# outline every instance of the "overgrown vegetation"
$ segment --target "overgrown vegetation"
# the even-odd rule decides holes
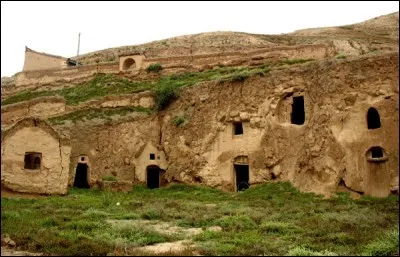
[[[184,124],[186,120],[185,119],[183,116],[175,116],[173,119],[173,123],[175,126],[179,126]]]
[[[157,63],[152,63],[154,64],[149,65],[146,70],[149,72],[158,72],[162,70],[162,68],[161,64]]]
[[[107,176],[103,176],[102,179],[104,181],[118,181],[118,178],[112,175],[105,175]]]
[[[78,110],[73,112],[69,113],[63,115],[50,118],[48,120],[51,124],[58,125],[66,124],[64,123],[68,120],[74,123],[78,121],[97,119],[102,119],[111,120],[111,116],[117,115],[121,116],[125,116],[133,112],[138,112],[145,113],[149,115],[152,113],[152,110],[147,108],[139,107],[127,106],[129,107],[108,108],[110,109],[102,108],[94,108]]]
[[[345,59],[346,57],[346,55],[342,53],[337,55],[334,57],[337,59]]]
[[[178,87],[175,83],[163,83],[158,86],[154,90],[156,101],[156,110],[160,111],[166,108],[171,102],[179,97],[180,92]]]
[[[2,101],[2,106],[14,103],[25,101],[44,96],[61,96],[65,98],[67,105],[76,105],[89,100],[100,99],[108,95],[119,95],[133,93],[151,89],[155,92],[157,100],[157,109],[161,110],[179,95],[179,88],[193,85],[199,82],[213,80],[229,80],[236,77],[245,76],[247,77],[256,74],[263,75],[269,71],[268,67],[261,68],[222,68],[201,72],[186,72],[162,77],[155,81],[143,81],[137,82],[111,74],[97,74],[90,80],[77,86],[66,88],[60,90],[44,91],[23,91]],[[241,74],[246,73],[246,75]]]
[[[137,82],[111,74],[97,74],[90,80],[77,86],[65,88],[60,90],[46,91],[24,91],[8,98],[2,101],[2,106],[45,96],[63,96],[67,105],[76,105],[89,100],[100,99],[108,95],[119,95],[133,93],[148,90],[153,90],[156,98],[156,110],[162,110],[167,106],[175,99],[179,97],[179,92],[181,87],[193,85],[200,82],[212,80],[242,82],[249,77],[254,75],[265,76],[271,69],[271,64],[266,64],[260,67],[223,67],[201,72],[187,72],[175,74],[167,76],[163,76],[156,81],[141,81]],[[313,59],[295,59],[293,60],[285,60],[280,63],[292,65],[291,64],[308,62]],[[152,71],[156,71],[162,69],[161,65],[156,63],[149,66]]]
[[[35,199],[2,198],[2,233],[7,233],[22,249],[50,254],[75,255],[105,255],[109,253],[121,255],[132,255],[137,252],[133,247],[184,239],[182,234],[169,234],[155,230],[151,227],[134,224],[130,225],[129,221],[149,220],[154,223],[163,222],[186,228],[197,227],[204,229],[202,233],[193,237],[197,252],[203,255],[342,255],[358,255],[362,254],[379,255],[392,255],[398,253],[399,232],[398,225],[399,211],[398,196],[390,196],[386,198],[376,198],[365,196],[358,200],[351,199],[348,194],[338,192],[337,197],[326,199],[311,193],[301,193],[288,183],[279,182],[253,186],[246,191],[237,193],[224,192],[207,187],[176,184],[169,187],[151,190],[141,186],[134,186],[132,191],[127,193],[105,192],[94,189],[70,189],[67,196],[52,196]],[[212,226],[220,226],[223,231],[210,231],[205,229]],[[124,225],[111,224],[108,220],[124,221]]]
[[[89,100],[102,98],[107,95],[118,95],[132,93],[142,91],[151,88],[153,84],[150,82],[134,82],[124,78],[118,77],[112,74],[97,74],[90,80],[77,86],[51,91],[32,91],[34,92],[25,91],[10,97],[2,101],[2,105],[5,105],[22,101],[30,100],[42,96],[53,96],[58,95],[64,97],[67,105],[75,105]]]

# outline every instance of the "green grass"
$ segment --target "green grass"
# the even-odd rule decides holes
[[[296,247],[290,250],[288,254],[288,256],[339,256],[336,253],[325,250],[320,252],[311,250],[300,246],[301,247]]]
[[[129,107],[108,108],[110,109],[104,108],[94,108],[79,110],[66,114],[50,118],[48,120],[51,124],[56,125],[65,124],[66,121],[69,120],[75,123],[78,121],[87,120],[91,120],[96,118],[110,120],[110,116],[116,115],[123,116],[133,112],[138,112],[145,113],[149,115],[153,112],[151,109],[140,107],[135,107],[127,106]]]
[[[314,59],[286,59],[288,60],[283,60],[279,62],[279,65],[283,65],[288,64],[286,65],[300,64],[312,61],[314,61]]]
[[[185,72],[161,77],[157,80],[153,81],[132,81],[128,79],[111,74],[97,74],[91,79],[81,84],[71,87],[59,90],[45,91],[24,91],[1,101],[3,106],[44,96],[63,96],[67,105],[77,105],[84,102],[95,99],[100,99],[108,95],[117,95],[128,94],[148,90],[152,90],[156,98],[156,110],[162,110],[167,106],[175,99],[179,97],[179,88],[186,86],[191,86],[200,82],[213,80],[224,81],[241,82],[245,81],[248,77],[257,75],[264,76],[275,66],[299,64],[313,61],[313,59],[291,59],[279,61],[277,64],[266,64],[260,67],[228,67],[218,68],[201,72]],[[162,68],[160,64],[152,64],[147,68],[151,71],[160,71]]]
[[[105,221],[110,219],[132,221],[138,220],[161,221],[187,228],[199,227],[204,229],[202,233],[193,237],[196,247],[196,251],[203,255],[350,255],[390,255],[398,252],[398,221],[399,215],[398,196],[390,196],[386,198],[363,197],[358,200],[351,199],[348,194],[340,193],[336,197],[329,199],[310,193],[301,193],[289,184],[281,182],[258,185],[240,193],[226,192],[206,187],[179,184],[153,190],[137,185],[129,193],[117,192],[104,192],[97,189],[69,189],[69,194],[65,196],[52,196],[36,199],[2,198],[2,233],[8,233],[21,249],[51,254],[86,255],[127,254],[124,249],[164,242],[170,242],[183,239],[181,235],[169,235],[155,231],[150,226],[116,226]],[[218,232],[205,230],[212,226],[220,226],[223,230]],[[206,204],[216,204],[207,208]]]
[[[364,248],[364,250],[363,255],[368,256],[390,256],[394,254],[392,253],[399,253],[399,231],[398,226],[397,228],[387,232],[387,233],[381,236],[377,239],[373,241]]]
[[[64,97],[67,105],[75,105],[89,100],[102,98],[107,95],[116,95],[132,93],[142,91],[151,88],[152,83],[148,82],[134,82],[127,79],[118,77],[112,74],[96,74],[91,80],[75,86],[59,90],[47,91],[35,91],[33,92],[25,91],[10,97],[2,101],[2,105],[5,105],[22,101],[30,100],[42,96],[53,96],[58,95]]]
[[[152,89],[156,97],[156,106],[158,110],[162,110],[173,100],[179,96],[179,88],[186,86],[190,86],[202,81],[217,80],[221,79],[228,80],[237,78],[242,79],[251,75],[265,73],[269,71],[268,67],[262,68],[222,68],[201,72],[187,72],[175,74],[168,76],[163,76],[155,81],[134,82],[128,79],[119,77],[112,74],[97,74],[91,80],[73,87],[65,88],[60,90],[46,91],[24,91],[1,101],[3,106],[14,103],[25,101],[44,96],[63,96],[67,105],[77,105],[84,102],[95,99],[100,99],[108,95],[119,95],[133,93]]]

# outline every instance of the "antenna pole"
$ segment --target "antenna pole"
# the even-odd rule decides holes
[[[77,53],[76,62],[76,66],[80,65],[78,63],[79,50],[80,46],[80,33],[79,31],[78,40],[78,46]]]

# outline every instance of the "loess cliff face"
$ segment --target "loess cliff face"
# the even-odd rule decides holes
[[[162,143],[169,160],[168,176],[189,182],[198,181],[214,186],[230,189],[234,189],[235,173],[232,162],[237,156],[248,156],[251,184],[274,180],[288,180],[301,189],[326,194],[337,190],[340,183],[353,191],[376,195],[387,195],[390,189],[395,190],[398,182],[398,54],[393,54],[349,61],[328,61],[310,64],[287,70],[271,71],[268,75],[251,77],[243,82],[210,82],[186,89],[179,99],[168,108],[163,119],[162,132]],[[381,146],[389,160],[379,164],[379,174],[374,175],[372,170],[375,163],[367,161],[368,150],[375,146]],[[293,99],[304,98],[304,125],[292,124],[293,103]],[[371,106],[379,111],[381,127],[376,129],[368,129],[367,113]],[[189,121],[182,126],[176,126],[170,121],[176,116],[182,116]],[[243,126],[243,135],[235,135],[234,127],[239,121]]]
[[[131,72],[120,72],[117,65],[93,66],[88,65],[81,68],[51,71],[23,72],[12,78],[2,80],[2,185],[16,191],[46,193],[66,193],[66,186],[72,186],[84,166],[89,187],[98,185],[105,176],[115,176],[121,182],[156,184],[161,186],[176,182],[201,184],[226,190],[239,190],[255,184],[276,181],[289,181],[303,191],[319,193],[328,196],[337,191],[347,191],[354,195],[365,194],[382,197],[398,191],[398,108],[399,104],[398,49],[398,12],[357,24],[334,28],[309,29],[279,36],[226,32],[208,33],[184,36],[155,42],[140,46],[110,49],[81,56],[83,64],[91,64],[97,58],[102,62],[110,62],[118,53],[131,52],[145,47],[146,57],[174,56],[162,63],[163,71],[149,72],[142,68]],[[31,153],[43,155],[41,172],[28,172],[24,167],[24,155]],[[228,58],[223,53],[255,50],[261,50],[255,54],[233,54]],[[170,100],[159,110],[161,100],[166,96]],[[195,57],[201,54],[215,54],[215,56]],[[50,189],[55,182],[57,190]],[[50,155],[58,156],[52,161]],[[33,188],[30,181],[35,181]]]

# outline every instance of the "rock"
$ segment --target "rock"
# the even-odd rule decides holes
[[[12,247],[16,246],[16,243],[12,240],[10,239],[8,243],[8,245]]]
[[[377,93],[377,95],[385,95],[388,93],[383,89],[379,89]]]
[[[130,161],[129,158],[125,158],[124,161],[124,162],[126,165],[130,165]]]
[[[235,117],[239,115],[239,112],[237,111],[231,111],[230,113],[230,117]]]
[[[222,228],[218,226],[211,226],[213,227],[208,227],[207,230],[209,231],[218,232],[222,231]]]
[[[146,108],[150,108],[154,107],[155,103],[154,98],[152,97],[141,97],[139,101],[139,106],[142,107]]]
[[[217,121],[220,121],[221,122],[225,120],[226,116],[225,114],[218,114],[217,117]]]
[[[248,113],[246,112],[240,112],[240,119],[243,121],[248,121],[250,117]]]
[[[260,120],[262,120],[258,117],[252,117],[250,120],[250,126],[253,127],[259,127],[260,123]]]
[[[2,246],[6,246],[7,245],[13,247],[17,244],[7,235],[3,237],[2,235]]]
[[[217,130],[220,131],[224,131],[226,127],[223,123],[219,122],[218,122],[217,126]]]
[[[202,102],[206,101],[209,97],[208,95],[201,95],[200,98],[201,103]]]
[[[321,148],[320,147],[319,145],[315,145],[311,148],[311,152],[319,152]]]
[[[357,95],[348,95],[350,96],[346,96],[344,99],[345,102],[347,106],[353,106],[357,98]]]

